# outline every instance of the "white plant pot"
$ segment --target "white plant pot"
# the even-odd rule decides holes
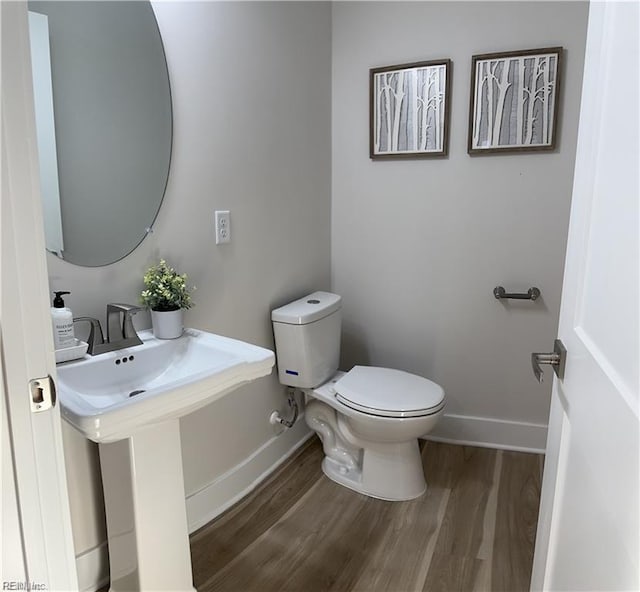
[[[151,311],[153,330],[154,336],[159,339],[174,339],[180,337],[183,332],[183,309],[173,311]]]

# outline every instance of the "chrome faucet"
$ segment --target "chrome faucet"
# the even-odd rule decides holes
[[[99,320],[92,317],[81,317],[73,318],[74,322],[85,321],[89,322],[91,327],[88,339],[88,353],[91,355],[98,355],[104,353],[143,344],[133,325],[132,316],[143,309],[138,306],[120,303],[109,303],[107,306],[107,339],[105,340],[101,325]],[[113,336],[111,328],[115,319],[117,322],[117,335]]]

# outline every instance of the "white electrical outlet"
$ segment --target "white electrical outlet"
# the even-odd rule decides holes
[[[216,244],[228,243],[231,241],[230,216],[230,211],[215,211]]]

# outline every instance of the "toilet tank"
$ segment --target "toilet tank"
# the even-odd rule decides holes
[[[302,388],[314,388],[325,382],[335,374],[339,365],[341,330],[341,297],[335,294],[318,291],[274,310],[271,315],[274,333],[279,382],[284,385]]]

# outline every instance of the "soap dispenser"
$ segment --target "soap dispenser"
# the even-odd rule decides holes
[[[67,291],[56,291],[51,310],[52,321],[55,349],[61,349],[73,346],[76,344],[74,332],[73,317],[72,311],[66,307],[62,296],[71,293]]]

